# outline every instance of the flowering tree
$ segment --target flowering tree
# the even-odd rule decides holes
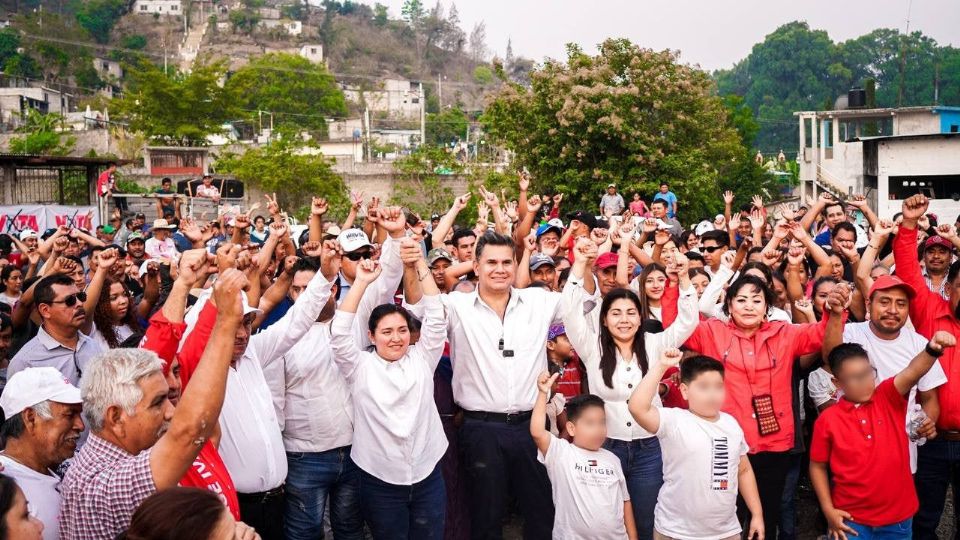
[[[687,223],[722,209],[721,191],[729,188],[744,192],[764,194],[770,181],[758,168],[749,166],[749,157],[722,101],[715,95],[709,75],[694,67],[678,64],[676,52],[643,49],[623,39],[610,39],[600,45],[598,56],[589,56],[573,45],[569,45],[567,62],[549,61],[531,73],[530,88],[508,83],[489,103],[483,118],[488,133],[515,154],[516,167],[526,166],[534,175],[540,192],[562,191],[572,203],[564,205],[572,210],[578,204],[587,209],[595,209],[606,184],[616,183],[625,194],[635,191],[650,200],[661,181],[667,181],[680,198],[680,217]]]

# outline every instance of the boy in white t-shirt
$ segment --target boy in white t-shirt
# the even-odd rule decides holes
[[[721,411],[725,396],[723,363],[706,356],[694,356],[680,363],[680,390],[690,409],[660,408],[651,405],[665,370],[681,362],[682,354],[678,349],[665,349],[658,361],[653,363],[630,399],[629,410],[640,426],[658,437],[662,448],[664,483],[659,493],[655,514],[654,540],[739,539],[742,529],[736,515],[738,491],[752,514],[747,539],[764,538],[763,516],[754,472],[746,456],[748,450],[742,430],[733,417]]]
[[[530,421],[530,431],[539,451],[538,459],[544,464],[551,482],[555,514],[553,538],[558,540],[590,538],[599,540],[628,538],[634,540],[637,536],[624,474],[618,458],[611,452],[601,447],[606,437],[606,419],[603,399],[593,395],[579,395],[566,402],[566,431],[572,438],[572,443],[551,434],[546,428],[546,416],[547,400],[560,373],[552,375],[545,371],[538,378],[538,395]]]

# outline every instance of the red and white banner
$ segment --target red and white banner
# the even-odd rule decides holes
[[[7,234],[16,234],[24,230],[30,229],[42,234],[44,230],[64,225],[76,228],[80,228],[92,231],[99,223],[95,206],[28,205],[18,206],[0,206],[0,233]]]

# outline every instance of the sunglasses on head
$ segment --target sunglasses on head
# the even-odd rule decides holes
[[[713,246],[709,247],[703,247],[702,250],[707,253],[713,253],[718,250],[721,249],[721,246]]]
[[[373,254],[372,251],[366,250],[368,251],[353,252],[345,254],[348,259],[355,262],[365,259],[371,259]]]
[[[50,302],[50,304],[54,304],[63,303],[67,307],[72,307],[76,305],[78,301],[81,302],[85,302],[87,299],[87,294],[82,291],[67,296],[61,300],[55,300]]]

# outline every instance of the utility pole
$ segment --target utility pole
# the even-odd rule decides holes
[[[438,73],[438,98],[439,108],[441,112],[443,107],[442,104],[442,77],[440,73]]]
[[[365,108],[364,116],[365,122],[366,134],[367,162],[372,161],[372,141],[370,133],[370,117],[369,108]]]
[[[419,84],[419,89],[421,109],[421,126],[420,130],[421,140],[421,145],[426,143],[425,136],[425,108],[426,102],[423,89],[423,84],[421,81]]]

